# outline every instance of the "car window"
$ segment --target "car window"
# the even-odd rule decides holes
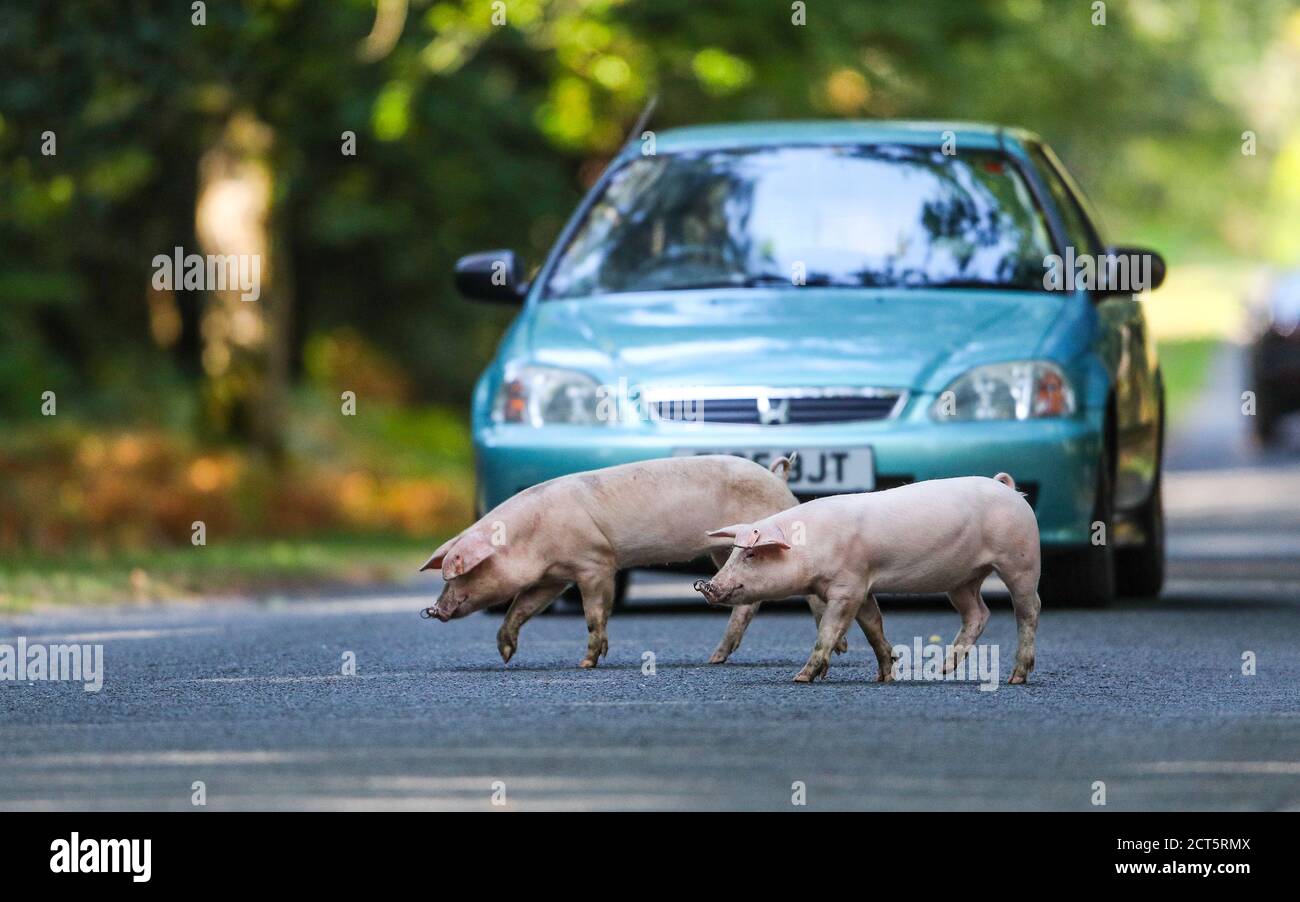
[[[935,149],[899,145],[763,147],[648,156],[632,160],[613,174],[560,255],[544,290],[548,298],[569,298],[618,292],[798,284],[856,287],[984,287],[1041,291],[1044,258],[1053,252],[1049,229],[1019,171],[998,151],[967,151],[951,157]]]
[[[1068,243],[1075,248],[1076,254],[1093,253],[1101,250],[1103,246],[1099,237],[1076,195],[1075,191],[1068,182],[1050,151],[1037,143],[1029,148],[1031,158],[1041,174],[1062,217]]]

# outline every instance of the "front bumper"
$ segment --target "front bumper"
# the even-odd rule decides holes
[[[490,424],[474,434],[479,511],[486,511],[523,489],[556,476],[625,463],[670,456],[674,449],[750,448],[769,449],[873,447],[878,488],[930,479],[1009,472],[1022,488],[1029,487],[1038,520],[1043,545],[1081,545],[1089,540],[1101,443],[1100,423],[1082,417],[1057,420],[944,423],[899,420],[807,426],[741,427],[662,424],[640,428],[555,426],[542,427]]]

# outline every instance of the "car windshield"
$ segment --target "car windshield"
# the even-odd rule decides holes
[[[613,174],[564,249],[546,284],[545,297],[572,298],[609,293],[780,285],[872,287],[981,288],[1043,290],[1044,259],[1054,251],[1042,214],[1016,168],[998,151],[964,151],[948,156],[935,149],[897,145],[865,146],[790,146],[643,156],[624,165]]]

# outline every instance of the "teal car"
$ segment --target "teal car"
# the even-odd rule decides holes
[[[1010,472],[1037,513],[1045,559],[1040,594],[1046,603],[1102,605],[1115,596],[1157,596],[1165,574],[1161,483],[1164,400],[1157,356],[1138,296],[1163,280],[1164,262],[1152,251],[1107,246],[1088,204],[1053,152],[1028,131],[986,125],[894,122],[800,122],[705,126],[668,130],[624,148],[581,203],[543,264],[529,280],[510,250],[464,256],[456,265],[456,286],[469,298],[523,305],[475,388],[471,409],[479,510],[486,511],[527,486],[564,474],[661,456],[727,452],[764,462],[798,450],[790,485],[798,497],[879,490],[919,480]],[[1082,260],[1140,260],[1147,282],[1088,280]]]

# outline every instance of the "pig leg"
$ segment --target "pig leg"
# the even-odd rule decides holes
[[[757,602],[749,605],[737,605],[732,608],[726,631],[717,648],[709,659],[709,664],[718,664],[725,663],[729,657],[739,646],[744,633],[762,603]],[[808,595],[807,600],[819,629],[827,604],[815,595]],[[842,636],[834,649],[835,654],[842,654],[848,650],[847,636]]]
[[[740,645],[744,633],[760,607],[760,603],[744,605],[737,605],[732,607],[725,632],[717,647],[710,657],[707,663],[714,664],[725,663],[729,657]]]
[[[877,658],[878,668],[877,682],[893,682],[894,653],[884,636],[882,615],[874,594],[868,594],[856,615],[856,620],[866,636]]]
[[[743,635],[759,608],[759,603],[749,605],[738,605],[732,607],[725,632],[717,647],[708,660],[709,664],[723,664],[740,645]],[[716,552],[710,555],[715,569],[720,569],[727,559],[729,550],[725,552]]]
[[[797,682],[811,682],[819,677],[824,678],[829,666],[829,659],[832,652],[857,614],[862,604],[862,597],[838,595],[827,599],[827,607],[819,625],[818,636],[813,651],[804,667],[793,679]]]
[[[523,624],[550,605],[564,588],[564,584],[541,584],[519,593],[512,602],[509,607],[497,635],[497,645],[504,663],[508,663],[518,648],[518,633]]]
[[[580,663],[581,668],[593,668],[597,666],[600,658],[608,654],[608,641],[606,627],[608,618],[613,606],[615,591],[615,572],[611,570],[580,577],[578,581],[589,636],[587,654]]]
[[[816,624],[819,628],[827,606],[825,601],[818,596],[814,595],[810,595],[806,597]],[[846,631],[834,648],[835,654],[844,654],[848,649],[847,631]]]
[[[953,672],[982,634],[989,617],[989,611],[980,594],[980,588],[986,573],[947,593],[950,601],[961,617],[962,625],[952,643],[952,650],[946,658],[943,670],[945,675]]]
[[[1038,567],[1018,573],[998,571],[1010,591],[1018,629],[1018,644],[1014,668],[1008,682],[1013,685],[1026,683],[1029,672],[1033,669],[1035,661],[1035,639],[1041,603],[1037,590]]]

